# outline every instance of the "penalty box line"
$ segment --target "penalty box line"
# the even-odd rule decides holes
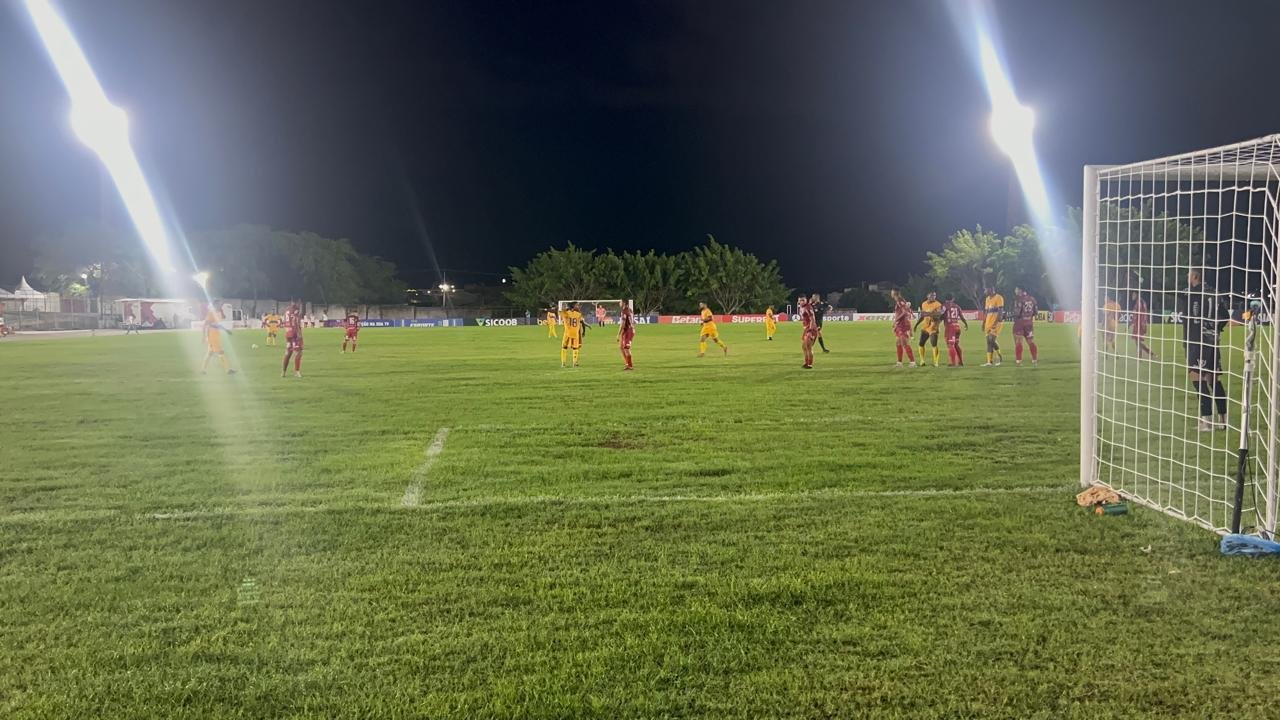
[[[426,449],[424,461],[414,472],[411,477],[411,481],[401,500],[401,504],[406,507],[417,507],[420,503],[422,488],[430,470],[437,460],[442,451],[450,430],[448,427],[440,427],[431,442]]]
[[[869,490],[831,488],[818,490],[768,493],[735,493],[712,495],[565,495],[481,496],[421,503],[421,481],[426,475],[419,475],[417,483],[407,489],[404,504],[422,510],[442,510],[476,507],[555,505],[591,505],[624,504],[769,502],[773,501],[836,498],[977,498],[985,496],[1036,495],[1071,495],[1073,500],[1078,486],[1038,486]],[[218,517],[236,517],[374,509],[378,507],[358,505],[276,505],[256,507],[240,507],[224,506],[151,512],[135,516],[152,520],[191,520]],[[100,509],[64,512],[50,510],[22,512],[0,517],[0,525],[14,525],[75,519],[84,521],[109,520],[122,517],[117,510]],[[416,485],[417,495],[409,495]]]
[[[986,495],[1057,495],[1076,492],[1075,485],[1061,487],[1045,486],[904,489],[898,490],[863,490],[834,488],[805,491],[750,493],[734,493],[711,495],[646,495],[642,494],[622,495],[570,495],[482,496],[421,503],[415,506],[425,510],[495,506],[555,505],[559,504],[580,505],[666,503],[723,503],[834,498],[877,498],[980,497]]]

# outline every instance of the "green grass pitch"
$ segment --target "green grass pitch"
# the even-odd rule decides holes
[[[191,333],[0,343],[0,629],[0,716],[7,718],[358,717],[891,717],[932,718],[1275,717],[1280,647],[1280,573],[1275,563],[1222,558],[1212,534],[1148,511],[1097,519],[1074,506],[1078,461],[1078,355],[1074,326],[1040,325],[1041,366],[1005,366],[981,369],[979,334],[967,334],[970,368],[894,370],[888,325],[830,325],[814,372],[802,371],[797,328],[785,324],[772,344],[755,324],[722,327],[731,354],[696,359],[696,328],[641,325],[635,345],[636,372],[623,373],[611,330],[588,334],[581,369],[560,369],[557,344],[540,328],[365,329],[358,355],[339,354],[340,331],[308,331],[303,380],[279,377],[280,351],[249,330],[229,338],[239,375],[197,374],[198,337]]]

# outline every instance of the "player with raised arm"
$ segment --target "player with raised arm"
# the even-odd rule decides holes
[[[926,355],[926,343],[932,343],[933,367],[940,367],[940,350],[938,346],[938,326],[941,318],[942,304],[938,301],[936,292],[928,292],[926,301],[922,303],[920,307],[919,318],[914,327],[918,329],[923,325],[919,339],[920,365],[924,367]]]
[[[942,307],[942,318],[944,326],[945,337],[949,358],[949,367],[962,367],[964,363],[962,349],[960,344],[961,324],[966,331],[969,327],[962,309],[955,299],[954,294],[949,294],[946,301]]]
[[[222,326],[223,316],[215,309],[217,304],[212,302],[208,305],[203,324],[203,338],[206,344],[207,352],[202,364],[201,373],[206,374],[210,359],[216,356],[221,366],[228,375],[232,375],[236,373],[230,366],[223,348],[221,334],[226,331]]]
[[[1189,378],[1195,384],[1200,400],[1200,417],[1197,429],[1202,432],[1227,428],[1227,402],[1226,392],[1218,376],[1221,372],[1219,343],[1222,330],[1227,325],[1229,314],[1213,290],[1204,284],[1200,270],[1193,269],[1188,272],[1188,287],[1178,297],[1178,309],[1182,317]],[[1215,404],[1217,412],[1216,419],[1214,415]]]
[[[812,347],[820,335],[811,301],[803,296],[797,300],[802,328],[802,347],[804,358],[803,369],[812,369],[814,358]]]
[[[1140,359],[1144,353],[1151,359],[1158,359],[1155,354],[1146,343],[1146,339],[1150,322],[1149,310],[1139,291],[1133,291],[1132,296],[1132,302],[1130,312],[1130,335],[1137,347],[1137,353]],[[1114,350],[1114,341],[1110,348]]]
[[[1103,322],[1105,346],[1107,351],[1115,352],[1116,348],[1116,337],[1118,330],[1118,323],[1121,307],[1115,299],[1108,295],[1105,299],[1103,307]]]
[[[558,323],[557,311],[553,308],[547,308],[545,315],[545,320],[548,330],[548,337],[553,338],[558,337],[556,328]]]
[[[618,340],[620,351],[625,361],[624,370],[633,370],[633,362],[631,352],[631,347],[635,334],[635,326],[633,312],[630,301],[624,301],[622,307],[619,319],[619,327]]]
[[[986,340],[986,362],[983,367],[999,366],[1002,362],[1002,356],[998,341],[998,337],[1003,325],[1004,309],[1004,297],[989,286],[984,289],[983,314],[983,329]]]
[[[897,360],[895,367],[901,367],[904,353],[909,360],[909,367],[915,367],[916,363],[911,344],[912,320],[914,313],[910,303],[901,295],[897,289],[893,289],[890,294],[894,301],[893,322],[893,330],[895,337]]]
[[[707,340],[710,339],[723,350],[724,354],[727,355],[728,351],[727,345],[721,341],[718,332],[714,318],[714,315],[705,302],[699,302],[701,326],[698,357],[704,357],[707,347]]]
[[[563,327],[562,345],[560,355],[562,368],[567,366],[570,351],[572,351],[572,359],[573,367],[578,367],[582,339],[584,328],[583,316],[579,310],[577,302],[571,302],[561,315]]]
[[[772,304],[766,307],[764,315],[764,325],[766,333],[766,340],[772,341],[777,328],[775,313]]]
[[[358,336],[361,327],[359,317],[356,313],[352,312],[347,314],[344,320],[343,325],[345,333],[341,351],[346,354],[348,342],[350,342],[351,352],[355,353],[357,348]]]
[[[1035,298],[1019,286],[1015,286],[1015,316],[1013,330],[1015,341],[1015,360],[1017,365],[1021,365],[1023,354],[1023,341],[1025,340],[1030,352],[1031,362],[1033,366],[1038,364],[1038,349],[1034,339],[1034,324],[1038,308]]]
[[[303,338],[302,334],[303,318],[301,310],[296,302],[289,305],[283,316],[283,324],[285,328],[286,348],[282,368],[282,378],[287,375],[290,359],[294,359],[295,377],[302,378],[301,367],[303,348]]]

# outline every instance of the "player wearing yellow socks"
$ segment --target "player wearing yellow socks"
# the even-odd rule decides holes
[[[991,287],[986,287],[983,311],[983,326],[987,347],[985,367],[1002,364],[1002,359],[998,339],[1002,324],[1004,313],[1004,298]]]
[[[775,313],[773,308],[771,305],[766,308],[764,315],[764,324],[766,332],[766,339],[771,341],[773,338],[776,331],[776,322]]]
[[[727,356],[728,347],[723,343],[719,337],[713,313],[703,301],[699,303],[702,327],[700,337],[698,357],[703,357],[706,351],[708,338],[711,340],[723,350]]]
[[[578,366],[583,328],[583,317],[576,302],[572,302],[561,315],[564,328],[560,355],[562,367],[566,367],[570,351],[572,351],[572,360],[574,368]]]
[[[235,374],[235,370],[231,369],[223,348],[221,334],[225,330],[221,327],[222,317],[211,304],[207,310],[203,325],[203,334],[207,349],[207,353],[202,364],[201,374],[206,373],[209,362],[214,356],[218,357],[219,362],[226,374]]]
[[[281,316],[273,312],[265,315],[263,322],[266,329],[266,338],[265,343],[268,347],[277,345],[277,337],[281,322]]]
[[[548,337],[554,338],[557,337],[557,333],[556,329],[557,323],[557,314],[553,309],[547,308],[545,322],[548,329]]]
[[[942,314],[942,303],[938,301],[936,292],[929,292],[925,301],[920,306],[920,316],[915,325],[916,328],[920,328],[919,345],[920,357],[922,366],[926,355],[926,344],[931,342],[933,363],[934,367],[940,367],[940,350],[938,343],[939,322]]]

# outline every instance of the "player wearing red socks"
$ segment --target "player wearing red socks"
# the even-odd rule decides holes
[[[912,322],[914,315],[911,305],[895,288],[890,292],[895,302],[893,320],[893,331],[896,339],[897,367],[901,367],[904,354],[908,357],[910,367],[915,367],[915,358],[911,346]]]
[[[1024,339],[1029,349],[1032,366],[1038,363],[1038,348],[1034,341],[1034,322],[1038,309],[1036,299],[1019,286],[1015,286],[1015,316],[1013,330],[1015,341],[1015,356],[1016,364],[1021,364],[1023,355],[1023,343]]]

